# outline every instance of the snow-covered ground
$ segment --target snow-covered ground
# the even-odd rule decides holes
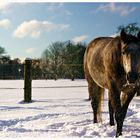
[[[33,102],[26,104],[22,102],[24,93],[23,89],[24,85],[24,80],[1,80],[0,83],[0,138],[3,137],[21,138],[26,137],[37,138],[41,137],[50,138],[84,138],[107,137],[114,137],[116,128],[109,126],[108,109],[108,102],[106,98],[102,104],[102,119],[103,119],[102,123],[97,124],[93,124],[93,116],[91,107],[90,102],[86,100],[88,96],[87,87],[87,82],[84,80],[77,80],[73,81],[69,80],[56,80],[58,81],[50,80],[37,80],[32,82],[33,88],[32,92],[32,96]],[[131,103],[129,107],[128,112],[126,118],[124,122],[123,133],[123,137],[140,137],[140,97],[135,97]]]

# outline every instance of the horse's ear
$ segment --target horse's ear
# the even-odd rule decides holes
[[[140,30],[137,35],[137,36],[140,41]]]
[[[129,35],[126,34],[124,29],[122,29],[120,35],[121,38],[124,43],[128,42],[129,40]]]

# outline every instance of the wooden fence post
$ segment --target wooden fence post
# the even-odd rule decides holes
[[[32,99],[32,60],[28,58],[26,58],[24,68],[24,102],[27,102],[28,103],[32,101],[31,97]]]

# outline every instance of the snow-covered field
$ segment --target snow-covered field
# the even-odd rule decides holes
[[[1,80],[0,83],[0,138],[4,137],[21,138],[25,137],[38,138],[42,137],[49,138],[84,138],[107,137],[114,137],[116,128],[109,126],[108,109],[108,102],[106,97],[102,105],[102,114],[103,122],[98,124],[93,124],[93,116],[91,107],[90,102],[85,100],[88,96],[87,87],[87,82],[84,80],[77,80],[73,81],[69,80],[56,80],[58,81],[50,80],[37,80],[32,82],[33,88],[32,92],[32,96],[33,102],[26,104],[22,102],[24,93],[23,89],[24,85],[24,80]],[[124,122],[123,137],[140,137],[140,97],[135,97],[131,103],[128,110],[127,116]]]

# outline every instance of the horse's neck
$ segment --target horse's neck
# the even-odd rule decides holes
[[[122,54],[123,48],[125,45],[123,41],[122,41],[120,36],[115,37],[120,41],[121,47],[121,54],[120,63],[123,68],[123,61]]]

